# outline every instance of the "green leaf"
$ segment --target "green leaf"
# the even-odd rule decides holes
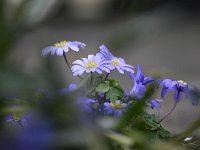
[[[117,88],[111,87],[107,93],[106,94],[106,99],[110,99],[111,101],[115,100],[122,99],[124,95],[123,96],[123,91],[119,88]]]
[[[98,85],[95,90],[97,92],[104,92],[102,93],[108,92],[109,88],[109,86],[107,84],[103,83],[102,83]]]

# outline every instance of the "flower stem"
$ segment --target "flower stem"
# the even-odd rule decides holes
[[[91,76],[90,85],[92,85],[93,79],[93,73],[91,71]]]
[[[68,67],[72,73],[73,75],[72,69],[71,71],[71,66],[70,66],[66,56],[65,52],[63,52],[64,59]],[[84,79],[80,76],[77,76],[81,79]]]
[[[109,73],[107,73],[105,77],[104,81],[107,80],[107,79],[109,75]]]
[[[167,117],[173,112],[176,107],[178,103],[178,101],[176,101],[170,111],[158,122],[159,124]]]
[[[64,59],[69,69],[71,70],[71,66],[70,66],[66,56],[65,52],[63,52]]]

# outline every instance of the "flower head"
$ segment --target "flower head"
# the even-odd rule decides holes
[[[134,73],[133,69],[134,67],[130,65],[126,64],[125,60],[122,58],[113,56],[112,54],[105,45],[101,45],[100,48],[100,52],[97,53],[97,56],[101,57],[101,58],[106,60],[110,62],[109,63],[112,67],[112,69],[116,69],[120,72],[118,73],[124,74],[125,71],[129,72]]]
[[[104,60],[97,56],[93,55],[88,55],[88,58],[82,58],[82,60],[77,60],[72,63],[73,65],[71,69],[73,73],[74,76],[81,75],[85,72],[88,73],[93,72],[97,72],[98,74],[102,74],[102,71],[104,71],[108,73],[110,73],[110,69],[112,69],[112,68],[108,63],[108,62]]]
[[[143,97],[146,90],[146,89],[145,85],[154,81],[155,80],[150,77],[144,77],[144,74],[140,65],[138,64],[137,68],[138,66],[138,68],[136,76],[132,73],[130,73],[130,77],[134,79],[134,86],[131,90],[130,93],[130,95],[135,97],[139,99],[141,99]]]
[[[163,85],[163,87],[161,93],[161,98],[165,98],[163,97],[165,96],[167,92],[171,92],[174,88],[174,87],[177,83],[177,82],[170,79],[165,79],[159,82],[161,83],[158,85]]]
[[[154,108],[158,108],[162,105],[160,103],[163,101],[160,99],[153,99],[155,100],[151,100],[149,103],[151,108],[154,109]]]
[[[91,113],[94,108],[93,107],[93,106],[96,102],[96,100],[85,97],[80,97],[77,102],[77,103],[81,109],[83,111],[89,113]]]
[[[68,86],[59,90],[59,94],[62,94],[60,95],[64,94],[75,91],[77,88],[77,84],[75,83],[70,83]]]
[[[123,116],[121,115],[126,111],[127,105],[128,104],[124,103],[120,100],[115,100],[117,101],[108,102],[104,102],[104,110],[106,115],[113,115],[117,117]]]
[[[174,100],[175,102],[179,102],[181,99],[183,94],[185,94],[185,95],[190,97],[192,104],[195,105],[197,104],[197,102],[193,96],[192,96],[191,92],[193,91],[193,87],[182,80],[174,81],[169,79],[165,79],[159,83],[162,85],[163,85],[163,87],[161,93],[161,97],[164,98],[165,94],[168,92],[170,92],[174,90],[175,91],[174,94]]]
[[[70,49],[77,52],[78,50],[79,52],[79,47],[84,48],[85,48],[86,45],[84,43],[76,41],[60,41],[62,42],[55,43],[54,46],[50,46],[43,49],[42,52],[42,56],[46,56],[51,53],[51,55],[57,54],[55,55],[59,56],[63,56],[63,53],[70,51],[68,50]]]

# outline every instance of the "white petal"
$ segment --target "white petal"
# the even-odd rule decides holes
[[[72,63],[73,64],[77,64],[83,66],[84,66],[85,63],[84,62],[80,60],[77,60]]]
[[[79,50],[78,46],[73,45],[69,45],[69,48],[73,49],[71,50],[78,52],[76,51],[80,51]]]

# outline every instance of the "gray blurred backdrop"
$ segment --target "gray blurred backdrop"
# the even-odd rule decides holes
[[[58,57],[54,56],[50,58],[44,58],[40,55],[43,48],[62,40],[75,40],[83,42],[87,44],[87,48],[79,53],[69,53],[68,57],[71,62],[80,57],[85,57],[89,54],[98,52],[98,47],[102,44],[106,44],[112,53],[125,59],[130,64],[135,66],[139,64],[143,67],[144,71],[147,76],[158,75],[162,78],[171,78],[175,80],[183,80],[200,88],[200,62],[199,58],[200,54],[200,9],[198,1],[192,0],[178,0],[180,1],[167,0],[77,0],[6,0],[4,6],[4,13],[8,22],[14,27],[17,23],[22,24],[19,30],[14,36],[16,37],[6,60],[7,64],[18,69],[32,77],[39,76],[41,72],[46,69],[44,63],[49,59],[53,62],[54,68],[58,78],[65,87],[69,82],[76,81],[68,70],[62,57]],[[200,113],[199,106],[193,107],[188,100],[183,99],[173,114],[166,119],[163,123],[164,126],[174,133],[178,133],[184,130]],[[133,85],[128,79],[128,75],[123,76],[114,72],[111,76],[119,80],[128,91]],[[162,116],[169,110],[173,103],[173,101],[170,96],[167,96],[161,111]]]

